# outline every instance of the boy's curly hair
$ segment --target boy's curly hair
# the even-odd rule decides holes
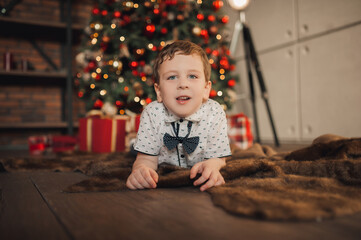
[[[207,82],[210,81],[211,69],[211,67],[207,56],[205,52],[201,47],[196,44],[189,41],[182,40],[178,40],[173,43],[166,46],[161,50],[155,60],[154,67],[154,82],[158,84],[159,84],[160,77],[159,74],[159,70],[160,66],[164,61],[173,59],[176,53],[183,55],[192,55],[194,54],[200,56],[203,64],[205,78]]]

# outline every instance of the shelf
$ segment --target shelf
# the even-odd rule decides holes
[[[66,23],[60,22],[45,21],[33,20],[20,19],[9,17],[0,16],[0,28],[3,30],[1,35],[5,37],[13,36],[27,38],[31,39],[35,36],[42,39],[46,39],[56,41],[65,41],[67,27]],[[77,41],[79,37],[75,36],[80,34],[83,29],[84,29],[84,25],[73,23],[71,29],[79,34],[74,34],[73,41]]]
[[[0,129],[45,129],[55,129],[53,128],[63,129],[67,128],[68,124],[67,122],[28,122],[24,123],[0,123]],[[72,126],[76,127],[78,126],[78,122],[74,122]]]
[[[0,70],[0,85],[11,85],[11,84],[15,85],[24,84],[22,85],[30,84],[35,85],[33,84],[56,85],[65,85],[67,76],[67,72],[65,70],[57,71],[28,71],[12,70],[10,71]]]
[[[46,21],[32,20],[28,20],[15,18],[9,17],[0,16],[0,22],[21,26],[21,25],[26,26],[32,26],[50,28],[55,28],[66,29],[66,23],[60,22],[55,22],[49,21],[51,22]],[[72,29],[75,30],[80,30],[84,29],[84,26],[80,24],[74,23],[72,25]]]
[[[67,74],[65,70],[57,71],[30,71],[32,70],[27,71],[13,70],[10,71],[0,70],[0,76],[4,76],[23,77],[30,77],[49,78],[64,78],[64,80],[67,76]]]

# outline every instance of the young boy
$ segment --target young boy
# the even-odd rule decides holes
[[[225,158],[231,154],[227,132],[227,123],[225,113],[220,105],[209,97],[211,86],[210,75],[211,69],[206,53],[196,44],[186,41],[176,41],[162,49],[155,61],[154,71],[155,77],[154,87],[157,95],[157,100],[149,104],[142,113],[140,126],[134,148],[138,153],[131,172],[126,184],[128,188],[133,189],[156,188],[158,180],[157,168],[160,163],[167,163],[184,167],[191,167],[190,174],[192,180],[199,172],[201,176],[194,182],[195,186],[202,185],[199,190],[203,191],[213,186],[217,186],[226,183],[219,171],[225,164]]]

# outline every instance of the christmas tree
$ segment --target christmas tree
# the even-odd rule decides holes
[[[89,23],[85,30],[85,36],[81,45],[81,50],[76,58],[79,69],[75,79],[75,84],[78,88],[78,96],[85,100],[87,110],[103,108],[107,114],[125,114],[126,109],[137,113],[141,112],[144,106],[156,98],[153,86],[153,61],[160,49],[175,40],[189,40],[201,46],[208,55],[212,69],[211,80],[213,86],[209,97],[219,102],[225,109],[230,109],[232,100],[235,94],[233,90],[237,80],[231,73],[234,68],[234,62],[229,54],[228,43],[222,34],[228,21],[228,16],[223,14],[221,9],[224,3],[220,0],[148,0],[144,1],[106,0],[98,0],[94,6]]]

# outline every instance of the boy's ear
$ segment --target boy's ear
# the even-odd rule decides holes
[[[210,81],[208,81],[205,86],[205,92],[204,90],[203,100],[204,102],[208,100],[209,98],[210,93],[212,86],[212,82]]]
[[[163,101],[162,98],[159,84],[155,83],[154,82],[154,87],[157,97],[157,101],[160,103]]]

